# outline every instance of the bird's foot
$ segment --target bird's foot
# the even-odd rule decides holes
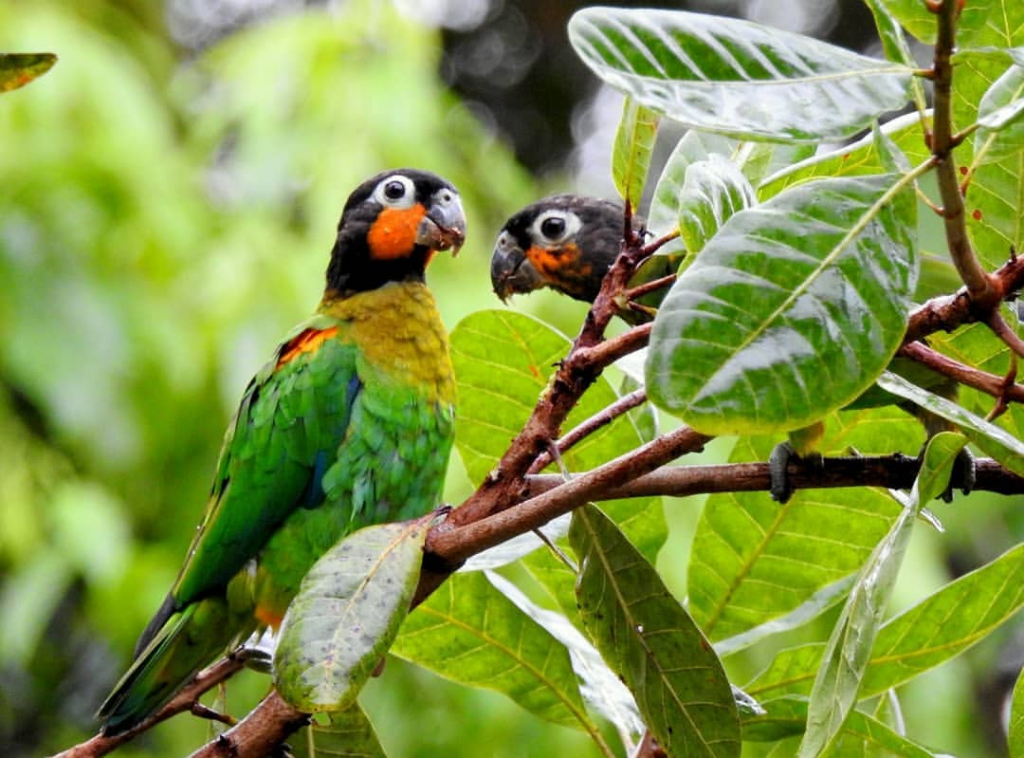
[[[775,446],[769,456],[768,462],[770,481],[769,489],[772,499],[782,504],[787,503],[794,491],[789,477],[788,468],[789,462],[793,459],[801,460],[813,465],[821,466],[823,461],[822,455],[816,452],[808,453],[802,456],[798,454],[792,444],[787,441]]]
[[[976,482],[977,465],[973,454],[965,447],[956,455],[949,480],[945,489],[939,497],[944,502],[951,503],[954,496],[954,490],[959,488],[962,494],[967,495],[972,491]],[[959,482],[959,487],[955,486],[953,482]]]

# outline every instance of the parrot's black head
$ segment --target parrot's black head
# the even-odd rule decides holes
[[[595,198],[568,194],[551,196],[527,206],[509,218],[496,240],[491,262],[491,280],[495,293],[504,301],[514,294],[526,293],[544,287],[550,287],[581,301],[592,302],[596,297],[605,274],[618,255],[623,232],[623,209],[620,204]],[[634,227],[639,228],[643,222],[634,216]]]
[[[426,266],[437,251],[451,249],[456,253],[465,239],[466,223],[459,194],[452,184],[432,173],[413,169],[396,169],[383,172],[363,182],[350,195],[343,210],[331,259],[327,272],[327,289],[343,296],[376,288],[393,281],[423,280]]]

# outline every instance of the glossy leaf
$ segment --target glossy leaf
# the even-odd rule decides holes
[[[480,482],[497,463],[513,437],[521,430],[559,361],[569,352],[570,340],[533,317],[505,310],[476,312],[462,320],[451,334],[452,355],[459,395],[455,445],[473,482]],[[639,446],[642,438],[627,415],[590,435],[563,455],[564,463],[574,472],[587,470]],[[645,555],[652,558],[664,542],[666,532],[660,498],[653,497],[604,503],[606,509]],[[562,431],[567,431],[615,402],[619,397],[608,380],[602,376],[583,396],[566,421]]]
[[[1004,466],[1015,473],[1024,476],[1024,442],[1013,437],[1000,427],[977,416],[955,403],[925,390],[890,372],[885,372],[878,379],[878,385],[887,391],[911,401],[925,409],[951,422],[984,452],[997,460]]]
[[[1008,744],[1009,758],[1024,758],[1024,668],[1017,677],[1013,693],[1008,726]]]
[[[321,717],[289,740],[291,751],[297,758],[386,758],[385,753],[379,742],[372,724],[358,703],[354,703],[346,709]]]
[[[925,449],[921,467],[914,485],[919,503],[923,504],[940,496],[948,487],[957,457],[967,444],[967,438],[959,433],[943,431],[930,438]]]
[[[915,67],[917,64],[900,24],[885,5],[884,0],[866,0],[866,4],[872,13],[886,59],[910,67]],[[912,81],[914,101],[922,112],[926,105],[924,89],[920,80],[916,76]]]
[[[885,171],[877,149],[878,145],[874,136],[869,134],[853,143],[831,151],[825,151],[786,166],[765,179],[758,188],[758,195],[761,200],[765,200],[792,186],[822,177],[856,176],[876,174]],[[915,165],[924,162],[930,155],[923,138],[923,127],[921,118],[916,112],[892,119],[882,126],[881,130]],[[931,125],[930,111],[925,120],[925,125]]]
[[[884,112],[900,108],[906,101],[912,69],[859,55],[808,37],[739,20],[694,13],[644,9],[586,8],[574,14],[569,24],[569,40],[584,62],[605,82],[643,104],[687,126],[743,138],[783,141],[810,141],[851,136]]]
[[[7,92],[22,87],[50,70],[57,61],[57,56],[51,53],[39,53],[35,54],[23,53],[0,53],[0,93]]]
[[[915,0],[880,0],[882,5],[912,34],[919,40],[929,45],[935,42],[937,30],[936,15],[929,10],[925,3]],[[1000,12],[998,6],[1012,3],[1016,0],[973,0],[964,4],[958,23],[958,43],[966,44],[979,36],[983,27],[994,17],[998,17]]]
[[[307,574],[284,619],[274,660],[275,686],[285,700],[300,710],[312,713],[343,710],[351,704],[399,631],[418,581],[424,541],[430,521],[429,517],[414,521],[370,526],[350,535],[325,554]]]
[[[714,641],[723,641],[796,611],[826,588],[844,580],[858,570],[887,531],[900,509],[889,496],[873,488],[798,491],[786,504],[774,503],[766,493],[725,493],[709,496],[696,528],[688,573],[689,611],[705,633]],[[828,419],[821,450],[828,454],[854,447],[866,453],[896,448],[917,452],[922,434],[906,423],[906,415],[890,407],[837,414]],[[767,437],[740,440],[733,449],[730,462],[765,460],[778,439]],[[823,610],[828,604],[809,606]]]
[[[514,585],[499,574],[487,572],[488,581],[523,612],[545,629],[568,650],[573,669],[579,679],[581,695],[592,710],[605,718],[615,726],[629,752],[639,741],[645,729],[632,694],[610,669],[597,650],[567,618],[559,613],[541,608],[533,603]]]
[[[878,634],[861,688],[860,698],[869,698],[898,686],[962,653],[1014,617],[1024,605],[1024,588],[1016,579],[1024,569],[1024,546],[1018,545],[991,562],[961,577],[886,623]],[[781,693],[807,693],[820,664],[824,647],[822,643],[812,643],[780,651],[766,668],[744,688],[757,698],[775,697]]]
[[[860,395],[884,369],[903,337],[909,296],[916,284],[917,270],[914,231],[915,205],[913,194],[897,190],[896,177],[887,175],[815,181],[791,189],[760,206],[735,214],[678,279],[659,310],[651,337],[646,373],[648,393],[655,404],[677,415],[695,429],[709,435],[765,433],[806,427]]]
[[[594,735],[598,731],[586,712],[567,649],[545,629],[520,610],[491,584],[482,572],[454,575],[409,615],[391,650],[393,654],[459,683],[491,689],[502,693],[533,714],[558,724],[580,728]]]
[[[986,163],[1000,160],[1024,151],[1024,66],[1013,65],[990,87],[981,100],[978,113],[979,130],[975,138],[975,154],[977,162]]]
[[[612,173],[614,182],[619,195],[635,210],[639,208],[656,138],[659,117],[656,113],[627,97],[624,103],[622,117],[619,124],[615,139],[612,158]]]
[[[720,662],[694,623],[666,588],[655,570],[632,546],[610,520],[596,507],[589,505],[575,510],[568,537],[581,565],[576,593],[585,627],[613,671],[617,672],[632,692],[648,726],[668,754],[696,758],[740,755],[739,722],[730,686]]]
[[[869,662],[874,641],[890,598],[917,515],[917,503],[911,500],[904,508],[888,533],[874,550],[863,568],[825,648],[822,665],[819,669],[809,698],[807,726],[797,758],[809,758],[820,755],[835,741],[855,704],[864,674]]]
[[[867,697],[884,692],[958,655],[1016,616],[1024,605],[1024,584],[1018,580],[1024,575],[1024,544],[1019,544],[994,560],[946,585],[940,590],[887,622],[878,635],[862,688],[862,696]]]
[[[689,252],[695,253],[703,249],[706,243],[730,217],[739,211],[757,204],[753,189],[738,167],[728,159],[713,155],[706,160],[695,162],[687,167],[683,184],[678,200],[678,212],[680,236]]]

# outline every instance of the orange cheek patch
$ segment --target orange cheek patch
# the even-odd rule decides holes
[[[338,330],[336,326],[323,330],[307,329],[300,333],[282,348],[281,354],[276,365],[276,369],[281,367],[303,353],[314,352],[322,345],[324,341],[335,336]]]
[[[380,260],[398,259],[407,256],[411,253],[417,237],[419,226],[426,212],[422,204],[418,203],[407,209],[397,209],[389,208],[382,210],[367,234],[367,240],[371,257]]]
[[[562,278],[567,276],[571,279],[572,273],[569,267],[574,266],[579,255],[579,251],[575,244],[571,244],[551,250],[536,246],[532,246],[526,251],[526,255],[537,271],[546,278],[558,281]]]

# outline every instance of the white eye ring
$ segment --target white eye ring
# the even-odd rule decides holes
[[[416,201],[416,191],[414,183],[410,178],[400,174],[393,174],[380,181],[373,191],[373,198],[383,206],[399,209],[405,209],[413,206]]]
[[[582,221],[574,212],[559,210],[549,210],[540,214],[530,227],[530,234],[535,243],[543,246],[562,243],[574,236],[582,226]]]

